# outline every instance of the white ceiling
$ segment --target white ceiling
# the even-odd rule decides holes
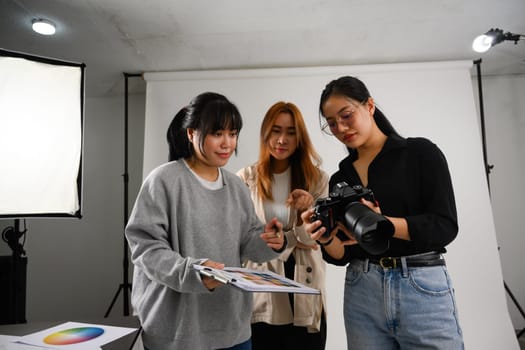
[[[0,0],[0,48],[86,64],[86,90],[88,96],[101,96],[123,92],[123,73],[137,73],[152,71],[343,65],[452,60],[469,60],[482,59],[481,70],[483,75],[525,74],[525,41],[501,43],[482,55],[474,52],[470,48],[474,37],[492,28],[498,28],[518,34],[525,34],[525,0],[370,0],[366,1],[338,0]],[[31,18],[44,17],[57,23],[57,35],[45,38],[31,31]]]

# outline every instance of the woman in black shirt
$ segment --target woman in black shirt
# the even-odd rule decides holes
[[[462,333],[459,325],[452,286],[442,254],[446,252],[445,246],[456,237],[458,230],[454,193],[446,159],[438,147],[426,138],[403,138],[394,129],[388,120],[376,106],[365,85],[359,79],[347,76],[332,81],[325,88],[320,99],[320,112],[323,123],[322,129],[332,134],[348,148],[350,154],[340,162],[338,171],[330,177],[330,188],[344,181],[350,186],[359,185],[372,190],[376,201],[372,202],[362,198],[361,203],[377,213],[384,215],[393,225],[393,235],[388,241],[388,249],[380,254],[372,253],[356,240],[348,225],[342,224],[327,234],[319,219],[309,222],[314,210],[303,212],[306,229],[321,246],[326,262],[338,265],[347,265],[344,299],[344,315],[348,349],[420,349],[424,348],[463,349]]]

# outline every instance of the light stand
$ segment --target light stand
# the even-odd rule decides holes
[[[65,61],[14,51],[0,49],[0,130],[6,130],[0,139],[0,163],[2,167],[0,174],[0,218],[15,218],[14,226],[6,227],[2,232],[2,238],[12,250],[12,256],[0,256],[0,323],[25,323],[26,299],[27,258],[24,247],[26,228],[20,229],[20,218],[33,217],[82,217],[82,195],[83,165],[85,64]],[[22,135],[24,142],[19,142]]]
[[[2,299],[8,304],[4,306],[6,309],[0,318],[0,324],[5,324],[26,323],[25,314],[26,282],[27,260],[26,253],[20,240],[28,230],[24,227],[23,231],[20,230],[20,220],[15,218],[14,226],[10,226],[5,228],[2,233],[2,238],[12,250],[12,257],[1,257],[5,271],[2,271],[2,287],[7,287],[6,294]],[[2,288],[2,293],[4,292],[4,288]]]
[[[125,78],[125,107],[124,120],[125,126],[124,131],[124,172],[123,176],[124,186],[124,223],[124,230],[128,221],[128,186],[129,182],[128,165],[128,95],[129,97],[128,88],[128,77],[138,77],[143,75],[137,74],[123,73]],[[128,244],[125,236],[123,236],[123,282],[119,286],[116,293],[113,298],[111,303],[104,316],[106,318],[108,317],[121,291],[123,292],[123,316],[130,316],[129,305],[129,294],[131,291],[132,286],[129,280],[129,257]]]
[[[480,64],[481,66],[481,59],[479,59],[474,61],[477,70],[479,102],[482,139],[483,155],[488,187],[490,197],[490,184],[489,177],[490,173],[494,166],[488,164],[487,157],[486,146],[485,123],[484,117],[483,98],[482,92],[481,71]],[[525,319],[525,313],[523,309],[504,280],[503,279],[504,288],[524,319]],[[525,327],[517,333],[517,338],[520,338],[525,332]]]

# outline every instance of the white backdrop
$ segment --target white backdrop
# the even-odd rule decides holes
[[[240,134],[238,155],[229,161],[227,168],[233,172],[257,160],[260,123],[268,107],[279,99],[295,103],[303,113],[313,142],[323,159],[323,168],[330,174],[336,170],[338,162],[345,156],[344,147],[336,140],[321,133],[318,120],[318,104],[321,91],[329,81],[343,75],[355,75],[364,81],[378,105],[403,136],[424,136],[437,143],[448,159],[456,197],[460,232],[457,239],[448,246],[447,263],[455,288],[460,320],[467,349],[519,349],[507,308],[493,220],[484,169],[480,131],[470,76],[471,60],[443,62],[353,66],[182,72],[157,72],[144,74],[147,83],[144,160],[144,176],[157,166],[167,160],[166,130],[173,116],[197,94],[207,91],[222,93],[238,106],[245,124]],[[328,332],[327,349],[337,350],[346,348],[342,311],[344,268],[330,265],[327,270],[328,318]]]

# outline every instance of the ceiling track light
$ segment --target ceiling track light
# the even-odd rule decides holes
[[[514,41],[514,44],[517,44],[520,39],[525,38],[525,35],[521,34],[516,34],[509,32],[505,32],[498,28],[492,28],[484,34],[480,35],[474,39],[472,46],[473,50],[477,52],[484,52],[488,51],[491,47],[500,43],[504,41]]]
[[[51,35],[55,34],[56,30],[56,28],[55,24],[51,21],[46,19],[41,18],[37,18],[32,20],[32,29],[36,32],[43,35]]]

